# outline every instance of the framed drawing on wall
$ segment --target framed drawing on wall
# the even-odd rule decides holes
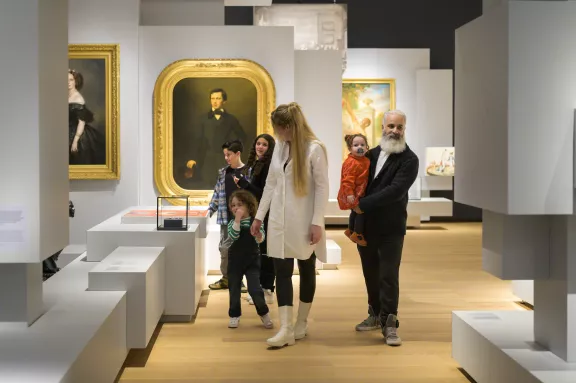
[[[120,179],[119,128],[119,44],[92,44],[90,45],[69,45],[68,93],[69,125],[69,179]]]
[[[268,72],[260,65],[250,60],[230,59],[186,59],[172,63],[163,70],[156,82],[154,92],[154,177],[158,193],[165,196],[174,195],[189,195],[191,205],[208,206],[218,175],[218,170],[226,166],[222,146],[226,141],[239,140],[244,144],[243,162],[247,161],[252,141],[261,133],[272,133],[270,115],[275,106],[275,86]]]
[[[367,137],[370,148],[378,145],[382,134],[381,129],[384,113],[395,108],[395,100],[396,96],[395,83],[395,79],[344,79],[342,86],[342,131],[343,153],[343,161],[348,156],[348,150],[344,141],[345,136],[351,134],[362,133]]]

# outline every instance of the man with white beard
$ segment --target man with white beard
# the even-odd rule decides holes
[[[355,211],[360,214],[365,214],[365,238],[368,244],[366,247],[358,246],[368,297],[368,318],[356,326],[356,331],[365,331],[381,329],[388,345],[395,346],[401,345],[401,339],[396,331],[399,324],[397,317],[399,294],[399,271],[406,229],[408,193],[418,174],[419,160],[405,142],[406,115],[398,109],[385,113],[382,129],[382,137],[380,145],[370,150],[366,155],[370,160],[370,174],[365,196],[361,198]]]

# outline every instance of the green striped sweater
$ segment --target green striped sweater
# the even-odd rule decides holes
[[[228,236],[233,240],[231,241],[236,241],[239,237],[241,229],[250,229],[251,223],[251,218],[249,217],[241,220],[239,226],[234,219],[228,222]],[[265,238],[265,234],[263,226],[260,227],[260,232],[262,235],[260,239],[256,238],[255,239],[257,243],[262,243]]]

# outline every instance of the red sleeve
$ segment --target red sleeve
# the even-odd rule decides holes
[[[357,185],[356,192],[358,197],[364,196],[365,191],[368,183],[370,164],[369,160],[367,158],[367,161],[362,161],[360,169],[361,169],[360,173],[357,177],[357,181],[356,179]]]
[[[340,209],[345,210],[350,209],[357,205],[358,202],[357,199],[353,205],[348,204],[346,197],[350,195],[356,195],[357,183],[357,177],[363,172],[363,168],[359,162],[352,158],[347,158],[342,166],[341,180],[341,184],[340,189],[338,195],[338,200]]]

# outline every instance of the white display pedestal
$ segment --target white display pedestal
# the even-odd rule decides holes
[[[197,233],[199,224],[189,225],[189,231],[158,231],[155,224],[122,224],[121,219],[128,211],[136,209],[142,210],[142,207],[128,208],[87,231],[87,260],[93,262],[101,261],[120,246],[165,247],[166,278],[166,298],[163,321],[190,321],[195,314],[202,291],[205,287],[205,271],[202,240]]]
[[[440,216],[452,216],[453,212],[453,201],[445,198],[422,198],[419,200],[409,200],[407,208],[408,216],[407,227],[419,227],[421,222],[421,217]],[[326,214],[326,225],[348,225],[349,211],[344,211],[340,210],[336,199],[331,199],[327,205]]]
[[[127,348],[146,348],[164,311],[165,295],[165,266],[164,247],[119,247],[89,272],[89,290],[96,291],[127,291],[127,308],[126,319],[128,324],[127,329]]]

